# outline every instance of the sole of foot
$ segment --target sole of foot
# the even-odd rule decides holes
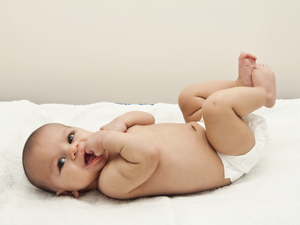
[[[263,64],[257,64],[254,69],[252,75],[252,79],[254,87],[262,87],[267,92],[268,96],[267,102],[265,106],[269,108],[273,107],[275,105],[276,99],[276,80],[275,75],[271,68],[267,65]]]

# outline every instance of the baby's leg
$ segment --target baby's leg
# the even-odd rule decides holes
[[[197,84],[191,85],[184,89],[180,94],[178,98],[178,104],[182,112],[184,118],[186,122],[196,121],[200,121],[202,117],[202,106],[206,99],[213,93],[220,90],[229,88],[236,87],[236,85],[235,81],[208,81],[210,82],[205,82]]]
[[[245,121],[241,117],[250,113],[263,106],[272,107],[275,103],[276,98],[275,75],[269,67],[259,65],[253,72],[253,83],[254,87],[238,87],[219,91],[213,94],[207,99],[203,105],[203,116],[206,127],[206,132],[208,140],[214,149],[219,152],[226,155],[241,155],[246,153],[252,149],[255,143],[254,137],[250,129]]]
[[[195,121],[199,121],[202,117],[202,106],[205,100],[212,94],[217,91],[234,87],[244,86],[253,87],[252,78],[251,74],[256,64],[256,57],[248,53],[241,52],[241,53],[238,59],[238,67],[239,75],[237,81],[212,81],[196,84],[189,86],[182,91],[179,96],[178,101],[179,106],[183,114],[184,118],[186,122]]]

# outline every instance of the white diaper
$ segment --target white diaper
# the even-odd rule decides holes
[[[250,171],[259,160],[263,154],[264,150],[269,138],[267,130],[268,130],[266,119],[260,116],[254,114],[250,114],[242,118],[246,121],[253,133],[255,138],[255,145],[249,152],[244,155],[238,156],[231,156],[222,154],[217,152],[223,164],[224,168],[225,178],[229,178],[231,182],[233,182],[242,176]],[[198,123],[203,126],[202,121]]]

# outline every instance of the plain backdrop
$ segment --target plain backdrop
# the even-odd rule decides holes
[[[227,0],[163,0],[159,1],[119,0],[0,0],[0,101],[8,101],[26,99],[36,103],[86,104],[103,101],[123,103],[177,103],[178,94],[187,85],[208,80],[221,79],[234,80],[237,76],[237,59],[241,51],[251,52],[258,57],[258,62],[271,65],[277,77],[277,92],[280,99],[300,98],[299,56],[300,50],[300,2],[296,0],[277,1],[273,0],[255,0],[249,1]]]

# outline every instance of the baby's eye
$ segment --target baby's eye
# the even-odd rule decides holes
[[[58,164],[57,165],[59,169],[60,171],[63,166],[64,166],[65,160],[65,158],[62,158],[58,160]]]
[[[73,141],[74,137],[74,133],[71,133],[68,137],[68,142],[70,145]]]

